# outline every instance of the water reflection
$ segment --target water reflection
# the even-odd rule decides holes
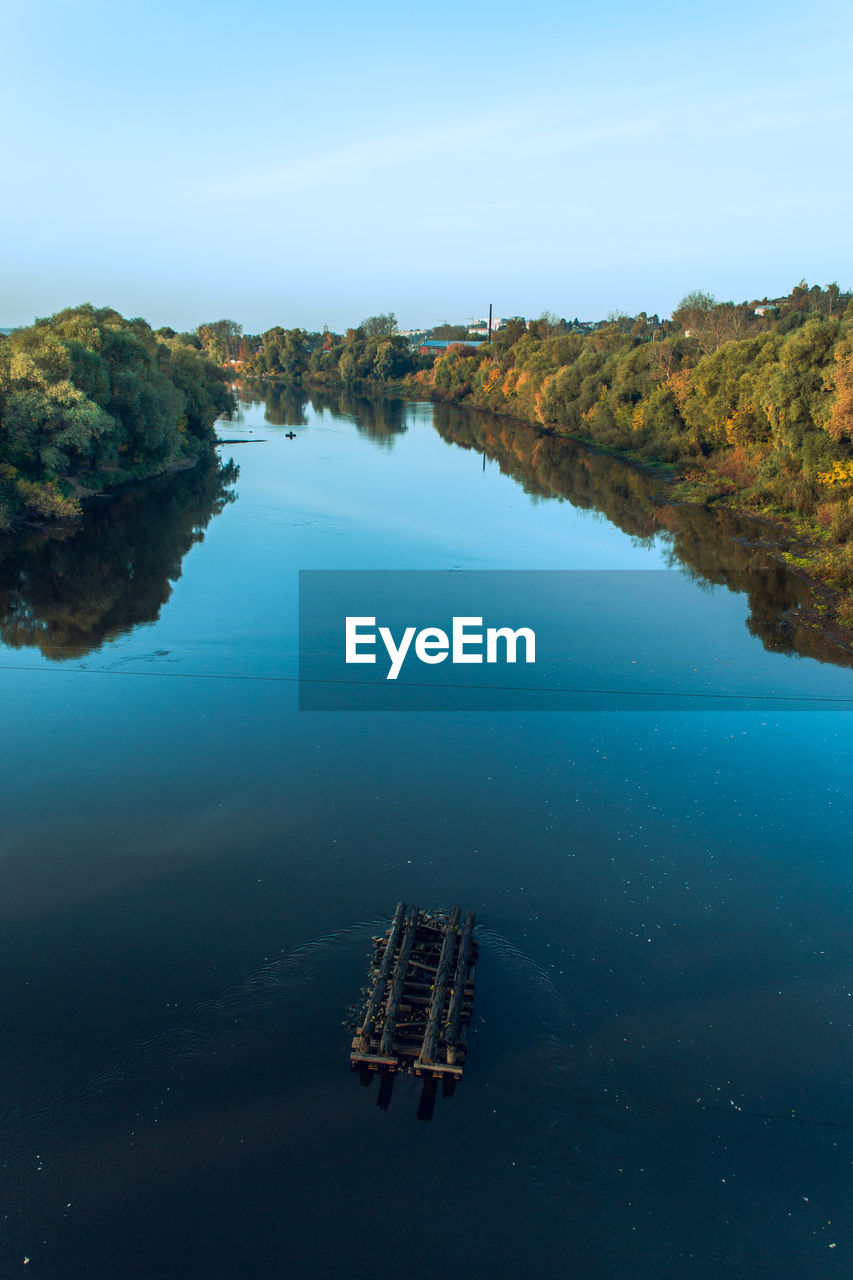
[[[614,457],[592,451],[572,441],[543,434],[533,427],[440,405],[435,407],[435,428],[446,441],[483,454],[534,498],[564,500],[581,509],[597,511],[639,543],[649,543],[662,533],[669,540],[671,563],[687,570],[697,580],[747,594],[749,605],[748,629],[769,651],[800,655],[843,666],[853,666],[853,657],[833,642],[831,638],[814,629],[813,598],[810,587],[771,555],[769,550],[787,545],[784,535],[774,528],[764,538],[757,524],[724,509],[708,509],[692,505],[666,503],[662,498],[663,484],[652,475]]]
[[[35,646],[50,659],[79,657],[139,625],[155,620],[181,573],[181,560],[213,517],[233,500],[237,468],[208,458],[191,469],[88,504],[85,521],[79,527],[0,542],[0,640],[13,647]],[[662,482],[626,462],[525,425],[444,405],[433,406],[435,429],[444,441],[477,453],[497,466],[535,500],[568,502],[577,508],[598,512],[641,545],[663,536],[669,545],[671,560],[698,580],[747,594],[749,605],[748,627],[768,651],[800,655],[850,668],[853,658],[813,626],[816,615],[808,586],[768,553],[781,535],[726,511],[666,503]],[[349,419],[363,438],[388,449],[406,430],[412,407],[399,400],[368,400],[342,392],[310,392],[263,383],[238,388],[243,404],[263,402],[266,419],[272,426],[305,427],[315,415]]]
[[[251,405],[259,402],[263,404],[265,421],[271,425],[290,427],[303,427],[308,425],[309,420],[306,410],[310,399],[300,386],[287,386],[261,381],[236,384],[235,389],[241,404]]]
[[[0,541],[0,639],[11,648],[35,647],[53,661],[79,657],[138,626],[155,620],[171,594],[171,584],[181,576],[182,559],[195,543],[202,541],[209,521],[237,498],[233,487],[240,470],[231,462],[221,466],[215,457],[203,458],[190,470],[153,480],[89,504],[82,524],[35,535],[27,539]]]
[[[265,382],[246,382],[237,386],[238,399],[244,404],[263,403],[266,421],[272,425],[292,427],[309,425],[307,407],[312,404],[315,413],[351,419],[358,432],[380,446],[392,447],[396,437],[407,431],[406,412],[409,406],[405,401],[393,399],[370,399],[342,390],[321,390],[314,388],[309,392],[298,386],[283,386]]]
[[[311,394],[315,409],[328,411],[334,415],[349,417],[362,435],[381,447],[392,448],[396,438],[407,431],[406,412],[409,407],[406,402],[398,400],[370,400],[345,392],[323,395]]]
[[[418,1121],[428,1122],[433,1120],[438,1092],[437,1080],[426,1076],[421,1083],[416,1114]],[[376,1098],[376,1107],[383,1111],[388,1111],[391,1105],[396,1077],[395,1073],[386,1071],[378,1074],[379,1083]],[[370,1088],[377,1073],[362,1068],[358,1073],[360,1085],[364,1088]],[[441,1096],[446,1099],[452,1098],[455,1091],[455,1081],[446,1077],[441,1084]]]

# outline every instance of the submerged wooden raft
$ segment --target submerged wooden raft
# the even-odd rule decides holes
[[[454,907],[448,912],[428,913],[400,902],[385,936],[377,939],[371,970],[372,985],[364,1014],[352,1043],[351,1062],[353,1070],[391,1072],[412,1069],[417,1076],[458,1079],[462,1076],[468,1028],[472,1014],[477,943],[473,936],[475,915],[467,911],[460,928],[460,907]]]

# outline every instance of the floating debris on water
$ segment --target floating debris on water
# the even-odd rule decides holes
[[[389,1075],[407,1070],[430,1081],[441,1080],[448,1086],[461,1078],[467,1050],[467,1035],[473,1012],[474,972],[478,949],[474,934],[475,916],[469,910],[463,919],[459,906],[447,911],[423,911],[400,901],[385,935],[376,938],[367,1003],[358,1021],[350,1056],[352,1068],[368,1078],[373,1071]]]

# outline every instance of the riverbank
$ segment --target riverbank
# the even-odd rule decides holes
[[[364,380],[350,390],[351,394],[377,399],[420,400],[459,408],[486,419],[495,418],[536,431],[543,439],[572,441],[595,453],[632,464],[660,486],[656,499],[661,505],[697,507],[709,512],[725,511],[756,525],[756,544],[809,585],[814,604],[797,611],[797,625],[817,631],[848,654],[853,655],[853,558],[849,544],[833,541],[831,531],[820,524],[818,517],[799,514],[761,501],[739,489],[732,477],[714,464],[727,461],[714,453],[707,459],[666,460],[638,448],[621,448],[603,444],[587,433],[567,431],[554,424],[544,424],[534,415],[526,416],[499,406],[487,409],[454,393],[445,394],[416,374],[395,382]],[[348,393],[342,386],[332,387],[327,380],[304,378],[304,391]]]
[[[773,519],[792,531],[799,542],[790,563],[833,592],[831,610],[841,626],[853,630],[853,301],[841,311],[836,291],[797,287],[782,307],[758,308],[689,295],[668,322],[641,313],[586,327],[552,319],[508,325],[489,342],[471,344],[462,333],[434,354],[414,349],[393,327],[393,316],[376,317],[341,336],[275,329],[264,335],[252,371],[340,396],[390,396],[426,400],[507,417],[666,472],[672,479],[669,500],[726,505],[746,516]]]
[[[14,515],[6,528],[0,528],[0,539],[12,539],[48,529],[65,529],[80,523],[85,517],[84,504],[98,498],[108,499],[117,491],[132,485],[194,468],[197,464],[201,455],[197,453],[164,465],[123,469],[116,467],[108,467],[96,472],[64,476],[51,484],[51,489],[46,486],[47,504],[43,511],[32,505]],[[213,456],[213,447],[208,452]]]
[[[75,497],[82,499],[104,495],[113,489],[138,481],[143,481],[175,472],[190,469],[197,464],[199,454],[194,454],[163,465],[150,467],[123,469],[118,466],[108,467],[86,478],[89,482],[89,486],[84,485],[80,475],[63,477],[64,482],[73,488]],[[94,480],[102,482],[91,485]]]

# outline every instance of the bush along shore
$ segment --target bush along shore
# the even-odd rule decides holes
[[[73,519],[81,513],[80,498],[128,482],[190,465],[215,442],[214,421],[234,407],[226,371],[203,352],[198,336],[166,329],[155,332],[143,319],[126,320],[114,310],[83,305],[0,336],[0,532],[43,523]]]
[[[438,400],[505,415],[663,469],[669,477],[667,500],[723,506],[784,526],[797,540],[782,554],[790,566],[823,587],[822,611],[828,627],[849,640],[853,615],[853,303],[833,285],[825,289],[800,283],[787,298],[767,305],[721,303],[702,293],[687,294],[671,318],[617,316],[594,326],[544,316],[530,324],[512,320],[489,341],[473,345],[462,337],[435,355],[420,355],[394,328],[392,315],[372,317],[343,336],[276,328],[250,341],[240,364],[246,374],[356,392]]]
[[[514,346],[452,350],[435,361],[432,369],[413,373],[402,386],[404,391],[505,414],[660,469],[668,476],[666,501],[719,505],[781,526],[796,536],[796,544],[780,553],[791,567],[827,589],[822,605],[828,625],[840,626],[849,640],[853,625],[853,313],[838,318],[812,315],[794,329],[729,340],[703,354],[693,335],[637,343],[615,325],[585,337],[521,338]]]

